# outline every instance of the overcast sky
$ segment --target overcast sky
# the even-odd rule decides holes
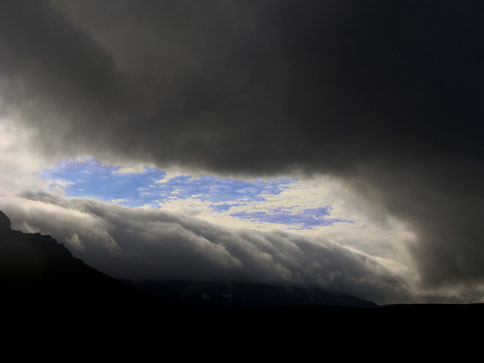
[[[414,1],[308,0],[300,2],[281,0],[214,1],[149,0],[17,1],[0,1],[0,208],[10,215],[14,228],[51,234],[86,262],[113,276],[130,279],[246,280],[290,285],[319,286],[383,302],[424,301],[483,301],[484,284],[484,210],[483,127],[484,5],[481,1]]]

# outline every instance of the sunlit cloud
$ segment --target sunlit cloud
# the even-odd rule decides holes
[[[259,203],[259,207],[268,201],[267,197],[276,196],[293,187],[297,180],[283,178],[267,180],[262,179],[250,180],[239,180],[207,175],[193,177],[189,175],[176,175],[168,178],[166,172],[154,168],[146,167],[135,169],[124,169],[120,166],[108,165],[88,156],[62,161],[53,167],[43,170],[40,175],[46,180],[50,180],[49,190],[54,191],[61,189],[66,196],[95,198],[102,201],[121,204],[133,207],[148,205],[154,207],[163,207],[168,201],[187,200],[197,200],[209,205],[214,214],[229,212],[233,207],[238,209],[229,216],[257,222],[279,224],[298,229],[310,229],[315,226],[327,226],[338,222],[354,223],[354,221],[338,218],[329,218],[332,206],[321,206],[317,208],[300,209],[298,205],[286,205],[275,208],[268,207],[265,211],[252,211],[251,207],[253,203]]]

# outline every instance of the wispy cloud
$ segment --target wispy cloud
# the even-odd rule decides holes
[[[354,221],[338,218],[327,218],[330,214],[331,207],[329,206],[313,209],[305,209],[298,211],[291,211],[292,208],[282,209],[284,208],[272,209],[267,212],[241,212],[230,214],[233,216],[245,219],[253,220],[261,222],[276,223],[294,226],[297,229],[310,229],[314,226],[326,226],[341,222],[350,223],[355,223]]]
[[[63,161],[53,167],[42,171],[41,176],[45,179],[53,181],[49,187],[50,191],[62,190],[66,196],[77,197],[91,197],[102,201],[121,204],[133,207],[148,205],[155,207],[162,206],[169,201],[184,200],[197,200],[208,203],[212,211],[216,213],[229,212],[232,208],[237,207],[237,211],[229,216],[262,223],[273,223],[285,225],[297,229],[310,229],[315,226],[326,226],[339,222],[355,223],[344,218],[329,218],[331,206],[301,209],[291,205],[275,208],[268,207],[264,210],[254,211],[250,208],[251,204],[256,203],[261,207],[269,196],[276,196],[289,189],[296,183],[297,179],[278,179],[268,180],[258,179],[250,181],[204,175],[193,177],[189,175],[177,175],[167,179],[167,172],[153,168],[145,167],[138,170],[126,170],[118,166],[104,164],[93,158],[84,157]],[[240,207],[250,207],[244,210]]]

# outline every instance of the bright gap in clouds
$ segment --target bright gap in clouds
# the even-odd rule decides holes
[[[43,170],[40,175],[43,179],[51,181],[49,189],[73,197],[88,197],[111,203],[117,203],[132,207],[148,206],[166,208],[183,205],[190,206],[179,202],[194,201],[194,208],[208,207],[213,214],[222,214],[256,223],[266,223],[282,225],[292,229],[310,229],[317,226],[327,226],[337,223],[354,223],[354,221],[342,218],[330,218],[332,207],[327,204],[309,208],[299,204],[274,205],[268,202],[268,197],[281,195],[281,193],[294,187],[298,179],[279,179],[267,180],[259,179],[248,181],[204,175],[193,177],[189,175],[170,175],[156,168],[144,167],[139,170],[125,170],[120,166],[106,165],[93,158],[85,157],[63,161],[51,168]]]
[[[170,169],[165,170],[128,163],[117,166],[88,157],[69,159],[57,163],[64,155],[45,155],[36,152],[31,139],[36,136],[19,127],[18,123],[0,120],[0,207],[12,220],[13,228],[24,232],[49,234],[68,247],[75,256],[105,273],[122,278],[144,278],[175,277],[198,278],[212,271],[217,276],[229,276],[224,269],[215,268],[207,262],[220,255],[227,254],[246,263],[235,275],[262,281],[286,281],[289,275],[294,280],[333,286],[346,279],[356,286],[370,284],[372,289],[384,291],[379,284],[387,284],[387,273],[410,282],[415,280],[413,266],[405,249],[407,241],[413,237],[407,226],[391,218],[382,218],[371,209],[367,202],[338,179],[328,176],[275,178],[271,180],[223,178]],[[350,289],[346,291],[380,302],[385,301],[364,291]],[[374,266],[386,273],[375,279]],[[82,199],[57,197],[51,192]],[[369,263],[363,270],[354,266]],[[307,242],[312,248],[300,250]],[[254,268],[254,260],[260,265],[262,269]],[[192,265],[201,266],[201,270],[193,270]],[[341,251],[349,260],[334,251]]]

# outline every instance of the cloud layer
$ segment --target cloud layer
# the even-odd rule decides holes
[[[482,223],[484,200],[482,101],[484,78],[482,45],[484,5],[479,1],[307,1],[302,5],[293,1],[117,1],[79,1],[2,1],[0,5],[0,91],[2,116],[21,122],[35,134],[35,147],[46,155],[56,155],[61,159],[88,153],[103,159],[147,161],[162,167],[174,164],[221,173],[261,175],[295,172],[333,175],[367,198],[369,212],[376,216],[390,214],[409,223],[419,239],[410,249],[425,285],[432,287],[477,288],[484,283],[484,227]]]
[[[409,300],[409,287],[402,277],[385,265],[385,261],[323,239],[310,239],[288,233],[274,231],[270,233],[246,229],[225,228],[191,217],[150,208],[132,208],[86,199],[71,199],[47,193],[30,193],[22,197],[0,197],[0,204],[13,221],[13,228],[28,231],[49,231],[56,238],[67,245],[75,255],[94,267],[113,276],[134,281],[152,280],[239,281],[261,282],[289,286],[319,287],[360,296],[381,302]]]

